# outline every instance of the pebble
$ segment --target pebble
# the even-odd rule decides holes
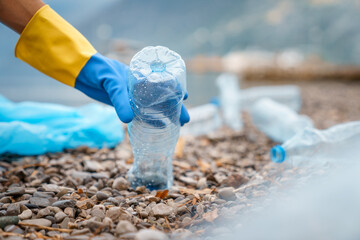
[[[89,228],[91,232],[96,232],[98,230],[103,228],[104,226],[105,225],[101,222],[100,222],[93,220],[88,220],[83,222],[85,226],[85,227]]]
[[[103,210],[99,209],[92,209],[90,214],[91,214],[92,217],[97,217],[101,219],[102,221],[105,217],[105,214]]]
[[[96,204],[90,199],[86,199],[82,201],[77,201],[76,203],[76,207],[78,207],[80,209],[90,209]]]
[[[122,215],[123,211],[120,207],[112,207],[108,209],[106,213],[106,217],[108,217],[114,221],[116,220]]]
[[[126,190],[128,189],[130,185],[129,182],[122,177],[118,177],[120,178],[116,178],[113,183],[112,188],[119,190]]]
[[[50,227],[52,223],[50,220],[42,218],[38,219],[32,219],[24,220],[21,222],[25,223],[37,225],[48,227]]]
[[[5,194],[7,196],[18,197],[23,195],[24,193],[25,195],[25,188],[23,187],[13,187],[9,189],[8,190]]]
[[[53,214],[49,208],[45,208],[40,210],[39,211],[37,215],[38,218],[41,218],[52,214],[53,216]]]
[[[106,193],[99,191],[97,192],[96,193],[96,197],[98,201],[102,201],[108,199],[109,197]]]
[[[138,232],[137,232],[135,236],[135,240],[167,240],[169,239],[166,234],[158,230],[152,229],[143,229]]]
[[[63,212],[59,212],[57,213],[56,213],[54,217],[55,217],[56,224],[57,223],[58,223],[64,220],[65,216],[66,218],[67,216],[68,215]]]
[[[49,199],[45,198],[35,197],[31,197],[33,198],[30,198],[29,202],[34,205],[36,205],[40,207],[46,207],[50,205],[50,203]]]
[[[33,197],[48,198],[50,198],[55,196],[55,193],[53,192],[35,192],[33,195]]]
[[[7,213],[5,213],[9,216],[15,216],[19,215],[21,211],[20,210],[20,204],[18,203],[12,203],[14,204],[10,204],[7,208]]]
[[[190,217],[186,217],[182,220],[182,224],[186,225],[191,222],[192,219]]]
[[[222,188],[218,190],[218,193],[220,198],[228,201],[232,201],[236,199],[236,196],[234,192],[235,189],[232,187],[224,187],[226,188]]]
[[[198,189],[204,189],[208,187],[207,181],[205,177],[201,178],[200,178],[197,183],[196,186]]]
[[[5,227],[4,226],[4,231],[6,232],[10,232],[19,234],[23,234],[24,232],[21,228],[15,225],[9,225]]]
[[[2,216],[4,217],[0,217],[0,228],[2,228],[2,230],[5,226],[10,225],[17,225],[19,221],[19,220],[18,216]]]
[[[84,162],[84,166],[85,170],[91,172],[104,171],[105,169],[99,162],[90,160],[85,160]]]
[[[137,231],[137,228],[130,222],[126,220],[122,220],[117,224],[115,232],[119,236],[126,233],[135,232]]]
[[[52,192],[56,193],[60,192],[60,187],[58,185],[54,184],[43,184],[42,187],[44,190],[44,191],[48,192]]]
[[[74,214],[74,209],[70,207],[68,207],[64,209],[64,212],[68,217],[73,218],[74,218],[75,212]]]
[[[32,211],[29,209],[28,209],[24,211],[19,215],[18,216],[21,221],[22,220],[30,219],[32,216]]]
[[[163,203],[160,203],[156,205],[152,208],[152,211],[154,215],[154,216],[159,217],[163,217],[168,216],[175,211],[174,210],[172,207],[171,207]]]
[[[53,207],[59,207],[61,209],[68,208],[66,207],[74,208],[76,204],[76,201],[74,200],[59,200],[61,201],[57,201],[52,204]]]

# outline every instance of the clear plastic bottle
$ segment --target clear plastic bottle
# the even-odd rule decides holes
[[[303,130],[304,128],[313,126],[312,120],[308,117],[304,115],[299,115],[294,111],[286,106],[272,100],[268,98],[263,98],[254,103],[250,110],[250,114],[254,125],[262,132],[274,141],[282,143],[294,136],[298,132]]]
[[[312,162],[324,163],[332,161],[341,161],[341,164],[348,163],[352,160],[358,162],[360,159],[360,121],[355,122],[350,122],[337,125],[325,130],[318,130],[314,128],[307,128],[297,134],[292,138],[285,142],[284,144],[276,146],[271,149],[270,154],[272,161],[277,163],[290,162],[293,166],[297,166],[305,162],[311,161]]]
[[[128,129],[130,142],[133,150],[134,160],[133,165],[128,174],[128,180],[132,183],[132,187],[145,186],[150,190],[157,189],[166,189],[171,187],[173,182],[172,163],[172,158],[179,135],[180,126],[179,119],[183,100],[186,90],[186,72],[185,63],[179,55],[165,47],[159,46],[154,47],[146,47],[134,56],[130,64],[129,84],[128,82],[130,103],[135,115],[133,121],[129,124]]]
[[[249,107],[253,105],[256,101],[262,98],[269,98],[275,101],[287,106],[297,112],[299,112],[302,103],[301,98],[301,92],[298,86],[292,85],[283,85],[279,86],[264,86],[254,87],[246,89],[241,90],[240,99],[244,110],[249,110]]]
[[[214,104],[210,103],[208,104],[202,105],[188,110],[190,117],[191,121],[183,127],[181,129],[180,134],[183,136],[189,135],[194,136],[198,136],[208,134],[212,132],[221,127],[222,121],[220,116],[219,107]]]
[[[241,130],[243,126],[241,115],[241,103],[239,81],[237,77],[233,74],[227,73],[222,73],[217,79],[217,85],[219,89],[220,95],[220,104],[225,124],[234,130]]]

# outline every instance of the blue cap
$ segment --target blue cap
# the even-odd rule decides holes
[[[271,160],[276,163],[280,163],[284,162],[286,153],[283,147],[279,145],[278,145],[276,146],[275,146],[271,149],[270,154]]]
[[[220,106],[220,99],[217,97],[212,97],[210,101],[210,103],[218,107]]]

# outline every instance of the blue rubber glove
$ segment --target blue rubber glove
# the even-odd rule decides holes
[[[115,109],[121,121],[128,124],[134,117],[129,101],[127,86],[129,67],[117,61],[105,57],[98,53],[97,53],[92,56],[79,73],[75,83],[75,88],[76,88],[84,93],[88,96],[101,102],[114,106]],[[182,105],[180,119],[181,127],[191,119],[184,105]],[[187,94],[185,94],[184,100],[187,98]]]

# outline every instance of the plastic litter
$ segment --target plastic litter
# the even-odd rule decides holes
[[[208,104],[202,105],[188,110],[190,117],[191,121],[183,127],[181,128],[180,133],[183,136],[189,135],[196,136],[205,135],[210,133],[216,130],[222,126],[222,120],[220,114],[219,107],[214,104],[210,103]]]
[[[244,110],[248,110],[256,101],[262,98],[269,98],[288,107],[297,112],[300,110],[302,101],[301,100],[301,92],[298,86],[292,85],[282,85],[280,86],[264,86],[254,87],[246,89],[241,90],[241,94],[239,94],[242,105]]]
[[[217,85],[219,89],[220,95],[220,104],[225,124],[234,130],[241,130],[243,126],[241,115],[241,102],[240,93],[239,80],[234,74],[224,73],[217,78]]]
[[[115,147],[119,142],[123,140],[124,134],[122,125],[113,108],[94,103],[77,108],[69,107],[56,104],[29,102],[13,103],[4,97],[0,96],[0,153],[12,153],[22,155],[32,155],[43,154],[47,152],[57,152],[82,146],[95,147],[99,148],[104,147]]]
[[[277,163],[288,162],[295,166],[299,165],[306,162],[311,161],[319,163],[325,163],[338,160],[342,160],[341,164],[352,161],[358,162],[360,158],[360,121],[352,122],[336,125],[326,130],[318,130],[314,128],[307,128],[300,132],[292,138],[285,142],[284,144],[273,147],[270,153],[272,161]]]
[[[303,130],[304,128],[313,126],[312,120],[308,117],[304,115],[298,115],[295,111],[291,109],[286,106],[276,102],[268,98],[263,98],[254,103],[250,110],[250,114],[254,125],[262,132],[274,141],[282,143],[294,136],[298,132]]]
[[[165,47],[158,46],[156,47],[146,47],[134,56],[130,63],[129,90],[130,102],[134,112],[135,117],[128,127],[130,142],[132,146],[134,157],[134,163],[128,174],[128,180],[132,183],[132,187],[145,186],[150,189],[163,189],[170,188],[173,182],[172,163],[172,158],[179,135],[180,126],[179,119],[184,95],[186,91],[186,74],[185,63],[178,54]]]

